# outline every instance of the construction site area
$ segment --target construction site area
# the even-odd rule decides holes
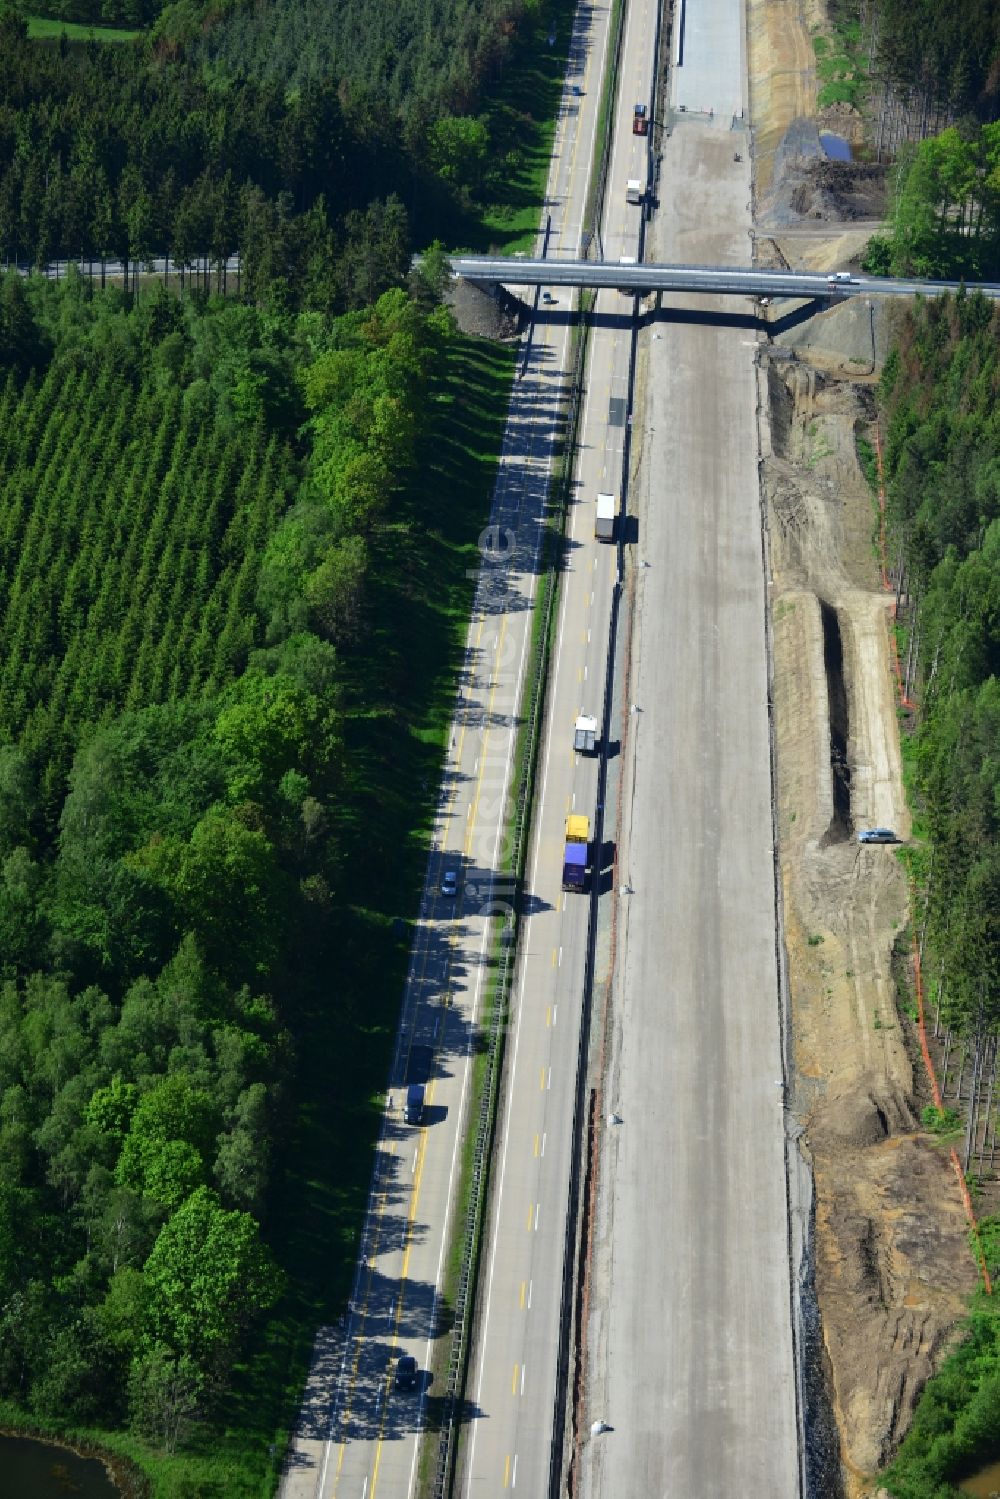
[[[827,1396],[837,1431],[841,1479],[847,1498],[877,1490],[875,1479],[908,1428],[917,1396],[950,1347],[978,1275],[969,1240],[970,1209],[956,1158],[921,1122],[921,1111],[935,1100],[933,1076],[922,1053],[911,900],[904,863],[893,848],[860,846],[857,835],[865,827],[890,827],[904,844],[911,830],[900,743],[912,714],[903,704],[895,641],[895,591],[880,548],[876,384],[901,311],[859,299],[796,322],[787,305],[764,310],[772,325],[760,359],[761,480],[770,553],[777,817],[794,1059],[791,1108],[814,1179],[814,1272]],[[814,38],[830,28],[822,1],[751,0],[747,13],[754,143],[756,255],[758,264],[828,271],[856,265],[885,208],[885,168],[864,158],[865,120],[852,109],[819,109]],[[820,148],[820,132],[831,130],[852,145],[851,160],[830,161]],[[929,1015],[927,1059],[940,1063]]]

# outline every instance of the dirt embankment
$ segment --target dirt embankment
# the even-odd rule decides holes
[[[889,848],[859,848],[855,834],[862,825],[888,825],[905,838],[910,825],[902,783],[887,601],[874,556],[875,515],[856,449],[859,436],[873,440],[874,384],[890,339],[886,313],[857,299],[801,322],[788,303],[770,308],[772,344],[761,374],[765,451],[762,471],[771,541],[778,820],[796,1076],[793,1101],[815,1182],[815,1284],[827,1363],[826,1381],[840,1440],[844,1492],[851,1498],[866,1491],[906,1430],[919,1391],[940,1361],[975,1281],[962,1206],[948,1160],[918,1126],[927,1088],[909,1017],[900,1011],[892,975],[892,951],[909,913],[903,869]],[[757,263],[825,271],[856,264],[885,207],[883,169],[826,159],[818,131],[828,128],[859,145],[863,121],[847,107],[819,116],[813,35],[829,30],[824,0],[747,0]]]
[[[758,224],[773,229],[832,226],[843,221],[866,221],[870,231],[885,213],[885,168],[860,161],[830,161],[820,141],[820,130],[832,131],[856,147],[862,145],[863,119],[850,105],[837,103],[820,111],[814,36],[829,33],[826,0],[747,0],[747,28],[754,171],[755,214]]]
[[[890,848],[859,848],[856,828],[878,823],[908,834],[890,653],[889,604],[873,555],[873,503],[857,457],[857,437],[871,436],[873,364],[880,363],[885,334],[865,304],[855,301],[787,332],[762,368],[762,405],[769,419],[763,474],[771,539],[778,814],[796,1068],[794,1107],[803,1125],[816,1186],[816,1284],[847,1495],[854,1495],[888,1458],[909,1422],[915,1398],[940,1357],[975,1279],[963,1212],[948,1160],[918,1128],[924,1081],[909,1019],[899,1013],[890,964],[894,940],[908,918],[904,871]]]
[[[792,121],[814,117],[816,109],[817,83],[814,52],[809,31],[824,23],[823,0],[747,0],[747,27],[751,114],[754,132],[755,191],[759,199],[771,191],[777,154]]]

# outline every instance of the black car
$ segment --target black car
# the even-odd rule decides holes
[[[405,1391],[415,1389],[417,1382],[417,1360],[411,1355],[401,1355],[397,1361],[394,1381],[396,1390]]]

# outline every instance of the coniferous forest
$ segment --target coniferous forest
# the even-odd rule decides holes
[[[346,766],[352,656],[363,656],[369,564],[380,527],[408,528],[401,505],[430,413],[431,370],[449,355],[448,319],[397,291],[340,320],[156,293],[133,303],[120,293],[96,294],[79,278],[62,287],[8,275],[0,288],[4,366],[0,463],[0,1395],[42,1422],[125,1429],[170,1453],[192,1423],[219,1420],[248,1330],[287,1292],[287,1276],[267,1238],[276,1225],[271,1164],[288,1151],[306,1009],[323,993],[350,1056],[351,969],[333,913],[344,897],[344,844],[358,810],[357,772]],[[385,711],[384,685],[373,672],[365,712]],[[231,1474],[221,1492],[243,1492]]]
[[[560,9],[559,0],[507,0],[382,7],[369,2],[306,9],[275,3],[203,15],[185,1],[159,18],[156,30],[127,45],[37,43],[16,11],[0,12],[0,258],[40,266],[59,258],[171,256],[180,262],[207,254],[217,261],[239,251],[245,264],[242,290],[255,300],[335,311],[368,304],[389,285],[402,285],[413,247],[443,236],[453,243],[477,241],[484,206],[509,201],[522,172],[531,110],[498,106],[490,93],[541,45]]]
[[[510,384],[509,351],[461,339],[439,305],[441,268],[433,254],[413,277],[411,254],[437,236],[480,245],[538,222],[538,174],[556,96],[568,4],[560,0],[437,0],[310,6],[52,0],[50,18],[146,28],[130,42],[35,40],[15,7],[0,12],[0,258],[24,269],[57,260],[241,258],[239,276],[171,280],[0,275],[0,1422],[82,1434],[132,1460],[157,1495],[257,1495],[272,1488],[318,1324],[339,1317],[349,1286],[402,983],[437,768]]]
[[[907,97],[925,99],[929,105],[945,107],[958,116],[986,121],[996,118],[1000,110],[1000,11],[993,0],[956,0],[955,4],[941,5],[929,0],[857,0],[856,10],[869,41],[874,76]]]
[[[910,861],[930,999],[946,1049],[969,1068],[973,1081],[964,1104],[927,1124],[952,1131],[969,1180],[992,1173],[997,1047],[1000,1036],[1000,808],[997,749],[1000,738],[1000,611],[997,604],[1000,575],[1000,316],[983,297],[963,295],[921,303],[905,317],[879,389],[886,434],[887,519],[892,556],[901,573],[903,648],[918,710],[908,745],[917,839]],[[909,1433],[883,1482],[898,1499],[956,1499],[960,1477],[994,1458],[1000,1445],[1000,1335],[993,1297],[978,1292],[973,1301],[962,1341],[924,1392]],[[995,1284],[1000,1270],[1000,1219],[986,1218],[979,1224],[983,1250]]]

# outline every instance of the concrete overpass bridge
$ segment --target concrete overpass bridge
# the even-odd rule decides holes
[[[513,257],[455,256],[450,259],[453,276],[486,285],[502,284],[510,288],[610,288],[633,296],[669,292],[750,297],[841,300],[850,297],[928,297],[957,292],[963,284],[967,292],[980,291],[992,299],[1000,299],[1000,283],[966,283],[929,280],[882,278],[843,272],[833,274],[734,267],[689,266],[648,263],[536,259]]]

